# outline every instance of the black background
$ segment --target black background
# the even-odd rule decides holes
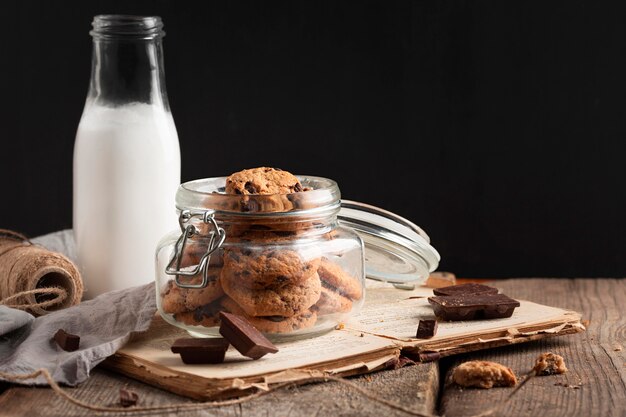
[[[103,13],[157,14],[163,17],[167,34],[164,45],[167,87],[182,149],[182,181],[227,174],[243,168],[264,165],[337,179],[345,198],[367,202],[401,214],[425,228],[443,257],[441,267],[467,277],[550,276],[625,276],[626,267],[626,193],[623,183],[626,178],[626,14],[621,2],[605,3],[574,1],[527,2],[417,1],[284,1],[80,1],[48,2],[27,0],[2,4],[1,79],[3,105],[0,170],[0,227],[15,229],[33,236],[71,226],[72,156],[74,138],[84,102],[90,71],[91,38],[88,33],[93,15]]]

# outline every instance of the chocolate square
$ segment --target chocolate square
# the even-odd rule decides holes
[[[206,364],[223,363],[229,344],[227,340],[220,338],[181,338],[176,340],[171,347],[172,353],[179,353],[183,362],[187,364]]]

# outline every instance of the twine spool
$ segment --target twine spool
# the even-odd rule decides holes
[[[26,310],[37,316],[43,315],[51,311],[62,309],[78,304],[82,298],[83,290],[83,284],[78,270],[72,262],[60,253],[53,252],[32,243],[24,236],[16,232],[5,230],[0,230],[0,303],[10,307]]]

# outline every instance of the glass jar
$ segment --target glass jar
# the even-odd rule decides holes
[[[166,91],[163,58],[163,24],[159,16],[98,15],[93,18],[93,46],[91,79],[83,113],[76,134],[73,163],[73,225],[79,267],[85,284],[84,298],[89,299],[106,292],[143,284],[150,281],[154,270],[153,258],[155,247],[164,234],[177,226],[171,203],[180,182],[180,157],[179,142]],[[145,207],[150,207],[150,216],[145,215]]]
[[[365,276],[363,241],[353,229],[340,225],[337,216],[341,207],[339,188],[333,180],[318,177],[299,176],[304,191],[282,195],[229,195],[224,193],[225,177],[196,180],[182,184],[178,189],[176,200],[181,230],[170,233],[159,243],[156,254],[156,286],[158,310],[166,321],[197,336],[218,336],[219,312],[225,311],[244,316],[257,328],[275,339],[281,336],[308,336],[332,329],[360,310],[364,298]]]

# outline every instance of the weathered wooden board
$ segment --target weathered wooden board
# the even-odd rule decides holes
[[[626,362],[623,349],[626,345],[626,319],[623,315],[626,304],[626,280],[602,279],[517,279],[495,282],[508,295],[537,302],[580,311],[591,323],[587,332],[574,335],[544,340],[444,359],[440,364],[429,363],[393,371],[385,371],[354,379],[364,388],[423,413],[438,411],[449,416],[470,416],[502,402],[510,394],[510,389],[477,390],[446,386],[437,401],[439,369],[444,376],[455,363],[472,358],[498,361],[511,367],[520,375],[528,370],[539,353],[553,351],[564,356],[570,370],[566,375],[534,378],[508,403],[504,405],[499,415],[514,416],[626,416]],[[401,412],[395,412],[335,383],[326,383],[293,388],[241,405],[203,411],[171,412],[149,415],[172,416],[294,416],[325,415],[402,416]],[[92,416],[93,412],[73,406],[46,388],[35,389],[11,386],[0,395],[0,416]],[[127,387],[140,393],[144,405],[193,401],[103,370],[98,370],[83,386],[69,390],[78,398],[101,404],[116,405],[119,387]],[[566,388],[564,384],[575,386],[581,382],[580,388]]]
[[[288,388],[244,404],[203,410],[154,413],[148,413],[152,416],[174,417],[195,416],[267,416],[285,417],[343,415],[347,416],[396,417],[407,415],[392,410],[368,399],[351,389],[333,382]],[[384,371],[352,379],[357,384],[391,401],[396,401],[415,411],[423,413],[433,413],[436,405],[439,382],[438,363],[427,363],[403,368],[395,371]],[[91,378],[79,387],[67,390],[75,397],[82,400],[110,406],[118,406],[119,388],[123,387],[138,392],[141,398],[141,405],[150,406],[168,403],[190,403],[194,401],[150,386],[105,370],[97,369]],[[14,387],[10,389],[0,396],[0,416],[31,417],[39,416],[64,417],[93,416],[95,412],[72,405],[58,396],[50,389]]]
[[[625,354],[626,338],[626,279],[580,279],[576,280],[554,279],[514,279],[495,283],[502,291],[511,296],[582,312],[584,319],[590,320],[587,332],[561,338],[553,338],[516,346],[472,353],[454,357],[441,361],[442,372],[449,375],[454,365],[472,359],[496,361],[511,367],[518,376],[525,374],[532,366],[536,357],[543,352],[552,351],[563,356],[569,369],[566,374],[533,378],[507,403],[503,405],[497,415],[508,416],[581,417],[596,416],[626,416],[626,358]],[[490,390],[464,389],[454,386],[445,386],[441,396],[439,411],[449,417],[475,415],[494,405],[503,403],[512,390],[508,388],[495,388]]]

